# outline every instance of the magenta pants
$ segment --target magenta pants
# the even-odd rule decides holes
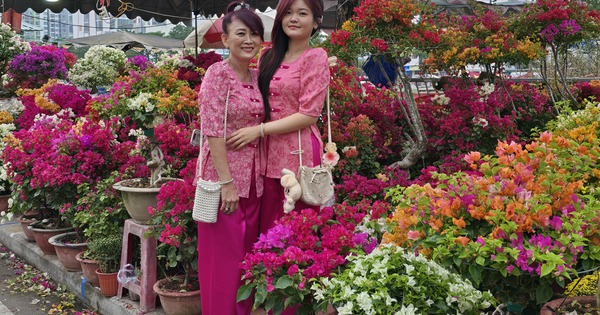
[[[253,300],[252,298],[236,303],[236,297],[238,289],[242,283],[242,270],[239,266],[247,252],[251,252],[253,245],[258,240],[258,227],[261,199],[256,196],[256,188],[254,180],[252,180],[249,198],[240,198],[238,209],[234,214],[226,215],[219,211],[216,223],[206,223],[198,222],[198,271],[200,283],[202,310],[202,315],[250,315]]]

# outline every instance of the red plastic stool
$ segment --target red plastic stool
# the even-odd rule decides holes
[[[132,261],[133,248],[130,247],[132,242],[132,237],[135,236],[139,237],[141,242],[141,262],[142,274],[139,283],[128,282],[123,284],[119,283],[118,288],[117,297],[122,299],[123,293],[123,288],[127,288],[131,292],[140,295],[140,311],[144,313],[155,310],[156,306],[156,294],[153,289],[153,286],[157,280],[157,259],[156,252],[157,242],[154,237],[144,238],[145,233],[150,230],[153,226],[148,225],[144,225],[137,223],[131,219],[127,219],[124,226],[123,239],[121,258],[121,268]]]

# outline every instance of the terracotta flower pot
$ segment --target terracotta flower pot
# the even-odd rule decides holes
[[[0,212],[9,210],[8,209],[8,199],[10,199],[10,194],[6,195],[0,195]]]
[[[157,197],[160,187],[135,187],[145,180],[145,179],[139,178],[121,181],[112,185],[115,190],[120,191],[126,210],[133,220],[137,223],[146,225],[151,224],[152,217],[148,211],[149,207],[157,208]],[[179,179],[171,178],[162,178],[161,183]]]
[[[96,271],[99,267],[98,261],[91,259],[86,259],[82,257],[84,252],[79,252],[75,257],[80,264],[82,272],[84,278],[86,278],[89,283],[94,286],[99,286],[98,276],[96,273]]]
[[[170,315],[202,315],[200,294],[200,290],[188,292],[172,292],[163,290],[162,285],[170,279],[161,279],[155,283],[153,287],[155,292],[159,295],[160,301],[165,314]]]
[[[54,246],[57,255],[59,260],[67,271],[81,271],[81,263],[76,259],[76,255],[86,250],[87,250],[87,243],[65,243],[64,240],[77,235],[77,232],[68,232],[66,233],[59,234],[50,238],[48,242]]]
[[[543,305],[540,311],[540,315],[554,315],[558,313],[554,312],[561,306],[568,305],[575,301],[579,302],[579,304],[589,304],[596,305],[596,300],[595,296],[579,296],[575,297],[562,298],[550,301]]]
[[[34,236],[36,243],[43,253],[49,255],[56,255],[55,247],[47,241],[52,237],[66,232],[72,231],[74,229],[70,227],[66,228],[52,229],[35,228],[36,222],[29,225],[28,228],[34,232]]]
[[[117,295],[118,287],[118,282],[117,273],[103,273],[97,268],[96,273],[98,277],[100,289],[101,293],[106,297],[111,297]]]
[[[27,227],[38,220],[32,217],[30,219],[26,214],[17,219],[20,223],[23,231],[28,241],[34,242],[35,240],[34,232],[30,229]]]

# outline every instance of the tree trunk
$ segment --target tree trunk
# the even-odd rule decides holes
[[[361,0],[338,0],[337,10],[336,23],[336,29],[340,29],[343,23],[351,18],[354,12],[354,8],[360,5]]]

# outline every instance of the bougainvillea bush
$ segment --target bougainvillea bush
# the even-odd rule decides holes
[[[144,71],[131,71],[128,76],[121,76],[113,85],[109,94],[96,96],[89,104],[88,109],[94,119],[107,119],[111,117],[128,118],[134,128],[150,128],[168,118],[175,118],[182,122],[190,123],[197,114],[197,93],[184,81],[177,79],[177,72],[173,73],[166,68],[148,68]]]
[[[247,254],[242,264],[246,284],[241,287],[238,293],[238,300],[246,300],[253,291],[255,308],[263,304],[267,310],[273,310],[273,314],[280,314],[283,309],[291,305],[298,307],[297,314],[310,314],[327,306],[327,302],[316,303],[310,282],[313,278],[330,276],[340,266],[347,262],[345,258],[351,249],[357,248],[369,252],[376,246],[377,240],[370,238],[368,233],[354,231],[365,216],[365,209],[344,204],[337,204],[332,207],[326,207],[319,212],[309,209],[291,212],[285,215],[265,234],[261,234],[252,252]]]
[[[19,129],[28,129],[33,125],[34,121],[38,115],[50,115],[58,113],[63,110],[69,111],[69,115],[73,117],[81,117],[87,115],[86,104],[91,98],[89,91],[85,90],[80,90],[75,86],[69,83],[62,82],[52,79],[39,88],[33,89],[21,89],[16,92],[24,107],[23,111],[18,117],[15,122]]]
[[[221,61],[222,56],[213,51],[205,53],[200,53],[195,56],[190,55],[186,55],[182,57],[179,63],[179,68],[177,72],[177,78],[188,82],[188,83],[193,89],[198,90],[204,76],[204,74],[208,67],[214,63]]]
[[[101,45],[97,45],[90,48],[85,54],[83,58],[78,60],[69,72],[69,79],[76,85],[84,88],[93,89],[99,86],[109,86],[113,84],[119,76],[124,73],[126,59],[125,54],[122,50]]]
[[[436,178],[439,183],[435,187],[429,184],[399,187],[389,193],[395,212],[390,220],[394,230],[384,236],[384,241],[415,250],[447,267],[452,268],[482,288],[490,291],[503,302],[527,306],[530,311],[553,297],[552,285],[561,284],[574,275],[578,268],[588,269],[600,261],[600,245],[598,241],[599,201],[585,193],[584,183],[600,175],[598,159],[600,150],[595,128],[570,130],[564,137],[544,131],[537,140],[524,145],[511,142],[499,142],[494,155],[485,156],[478,152],[470,152],[464,158],[476,173],[439,174]]]
[[[312,286],[317,301],[331,301],[339,315],[366,314],[378,314],[382,315],[397,314],[466,314],[477,315],[496,303],[490,292],[479,292],[468,280],[464,280],[460,275],[450,272],[436,263],[420,255],[405,251],[405,249],[391,245],[382,245],[369,254],[362,253],[347,256],[349,262],[342,272],[335,273],[331,279],[324,278]]]
[[[38,209],[46,212],[48,216],[57,216],[59,209],[77,198],[77,185],[85,183],[93,183],[108,176],[113,170],[124,170],[134,165],[141,164],[138,156],[129,155],[135,147],[135,141],[117,141],[117,131],[120,127],[118,120],[104,121],[98,123],[82,118],[75,120],[70,118],[69,112],[63,111],[51,116],[40,115],[29,129],[21,129],[8,136],[2,158],[6,163],[9,176],[18,188],[13,191],[13,197],[18,201],[14,210],[21,213],[30,209]]]
[[[488,154],[493,153],[498,141],[514,141],[518,143],[529,140],[533,128],[542,129],[549,120],[553,118],[555,112],[548,97],[538,91],[537,87],[527,83],[501,82],[495,84],[485,83],[482,87],[469,80],[456,78],[449,80],[442,92],[423,100],[419,107],[428,135],[429,160],[436,161],[448,155],[457,155],[475,150]]]
[[[71,66],[75,58],[73,54],[63,49],[51,45],[47,46],[32,45],[31,50],[22,54],[15,56],[9,64],[8,74],[11,79],[10,85],[14,85],[23,88],[35,89],[40,87],[46,83],[49,79],[57,79],[66,80],[68,76],[67,61],[71,62]]]

